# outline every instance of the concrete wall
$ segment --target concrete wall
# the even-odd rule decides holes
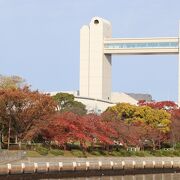
[[[115,158],[108,158],[110,159],[104,158],[96,158],[96,160],[92,161],[85,159],[73,161],[73,159],[66,162],[61,161],[59,162],[56,161],[52,162],[39,162],[35,161],[35,162],[10,164],[0,165],[0,179],[2,176],[2,179],[8,176],[8,177],[13,178],[13,175],[18,175],[18,173],[20,178],[27,173],[27,177],[35,177],[35,175],[44,174],[44,176],[50,174],[52,175],[55,174],[59,177],[73,177],[84,176],[84,177],[88,176],[103,175],[101,174],[108,175],[123,175],[130,174],[163,173],[168,173],[180,172],[180,162],[178,158],[155,158],[151,157],[151,159],[145,158],[130,158],[132,159],[125,158]],[[8,175],[12,175],[12,177],[10,176]]]

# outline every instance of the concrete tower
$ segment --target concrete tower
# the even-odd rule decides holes
[[[139,38],[112,38],[111,25],[109,21],[103,19],[98,17],[93,17],[89,25],[90,26],[84,26],[81,28],[80,39],[80,96],[104,100],[111,101],[111,55],[115,54],[118,55],[163,55],[176,54],[179,56],[178,75],[178,104],[180,107],[180,39],[180,31],[179,33],[179,37],[161,37]]]
[[[83,26],[80,31],[80,96],[100,99],[107,100],[111,101],[111,54],[104,54],[104,39],[107,38],[111,38],[112,34],[111,25],[109,21],[103,19],[98,17],[94,17],[91,21],[89,25],[90,26]]]

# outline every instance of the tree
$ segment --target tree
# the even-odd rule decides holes
[[[129,123],[130,124],[136,122],[142,122],[153,127],[159,129],[161,126],[161,131],[168,132],[170,129],[171,117],[170,113],[166,112],[165,110],[153,109],[151,107],[147,106],[139,106],[131,105],[127,103],[118,103],[117,105],[110,107],[104,112],[102,116],[103,116],[105,120],[109,121],[110,120],[123,120]]]
[[[174,148],[176,145],[176,143],[180,142],[180,109],[179,109],[177,104],[172,101],[166,101],[154,102],[150,102],[140,101],[139,104],[141,106],[148,106],[154,109],[164,110],[170,113],[171,115],[171,122],[170,126],[169,139],[173,146]]]
[[[150,148],[150,145],[153,149],[160,148],[163,141],[167,139],[167,133],[162,132],[160,129],[157,129],[153,127],[152,126],[142,122],[134,122],[130,124],[123,120],[114,120],[110,122],[111,126],[118,134],[116,141],[117,141],[125,147],[133,146],[134,147],[140,147],[138,148],[144,149],[147,145],[147,143]]]
[[[127,119],[125,120],[132,119],[134,116],[134,114],[137,108],[135,105],[131,105],[128,103],[118,103],[117,105],[106,108],[108,109],[101,115],[105,118],[103,119],[110,120],[123,120]]]
[[[6,76],[0,75],[0,89],[15,88],[21,88],[25,86],[25,80],[22,78],[18,76],[12,75],[14,76]]]
[[[153,102],[139,101],[138,104],[140,106],[148,106],[154,109],[163,109],[167,111],[171,111],[179,108],[178,107],[178,106],[175,102],[171,101],[167,101]]]
[[[120,144],[127,148],[129,146],[137,146],[141,147],[140,142],[141,141],[139,141],[142,136],[143,132],[141,126],[133,124],[131,124],[131,125],[122,120],[112,120],[114,121],[110,121],[109,124],[117,133],[117,135],[115,139],[118,144]]]
[[[106,146],[113,144],[113,139],[112,137],[116,136],[116,131],[115,131],[111,128],[107,122],[103,122],[101,117],[96,115],[91,114],[89,115],[80,116],[71,112],[65,112],[55,115],[57,116],[52,117],[47,126],[44,130],[44,134],[47,138],[48,139],[55,142],[58,142],[59,145],[64,147],[65,150],[66,148],[67,143],[72,142],[79,142],[80,146],[84,151],[87,147],[87,143],[91,143],[93,146],[95,138],[98,143],[100,143]]]
[[[180,109],[176,109],[172,111],[171,112],[172,117],[171,122],[172,120],[171,127],[170,136],[170,140],[173,145],[174,148],[179,141],[180,143]]]
[[[161,130],[161,128],[155,128],[151,125],[143,124],[139,125],[141,126],[141,135],[140,139],[141,145],[144,149],[144,146],[151,146],[153,149],[154,151],[157,147],[159,149],[161,148],[161,144],[165,142],[168,138],[168,133]]]
[[[86,106],[82,103],[74,100],[74,95],[66,93],[57,93],[53,98],[58,104],[58,108],[60,112],[72,112],[79,115],[83,115],[87,113]]]
[[[57,106],[55,102],[50,96],[45,94],[41,94],[37,91],[31,91],[28,87],[24,87],[23,89],[10,88],[6,89],[1,89],[0,92],[0,125],[2,129],[3,133],[8,139],[8,148],[10,141],[10,137],[14,137],[16,136],[21,140],[25,140],[23,139],[29,140],[33,139],[40,131],[40,130],[47,122],[47,118],[51,115],[55,113],[55,107]]]

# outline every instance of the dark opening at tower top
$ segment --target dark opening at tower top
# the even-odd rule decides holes
[[[99,24],[99,20],[95,19],[94,22],[94,24]]]

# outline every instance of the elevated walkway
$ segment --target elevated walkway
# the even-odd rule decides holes
[[[144,55],[153,54],[178,54],[179,52],[178,46],[179,47],[178,37],[162,37],[160,38],[106,38],[104,41],[104,53],[106,54],[133,55],[141,55],[146,54]]]

